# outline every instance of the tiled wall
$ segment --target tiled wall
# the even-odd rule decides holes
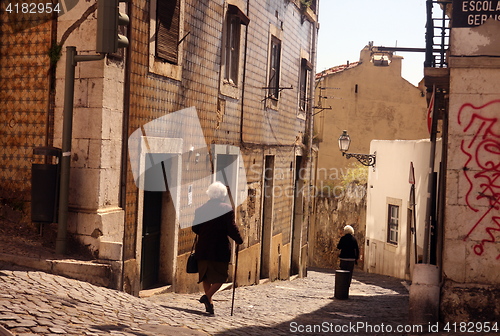
[[[301,56],[301,50],[311,51],[311,25],[301,14],[293,2],[281,1],[268,1],[264,4],[250,2],[250,9],[242,8],[251,20],[247,28],[242,25],[242,64],[244,59],[245,45],[245,29],[249,29],[246,53],[246,72],[245,83],[241,83],[245,90],[242,114],[241,92],[237,99],[220,94],[219,79],[225,1],[197,1],[187,0],[184,4],[183,35],[190,33],[182,43],[182,81],[151,73],[148,68],[149,44],[149,14],[150,2],[145,0],[132,2],[131,13],[132,17],[131,36],[130,118],[129,129],[130,133],[151,120],[180,109],[192,106],[196,107],[201,125],[208,143],[229,144],[241,147],[247,165],[263,165],[265,148],[277,147],[275,165],[285,171],[290,171],[290,165],[294,166],[295,147],[301,138],[305,123],[303,119],[298,118],[298,86]],[[277,30],[282,38],[282,58],[280,86],[293,88],[282,90],[278,109],[266,108],[266,94],[269,40],[271,29]],[[132,258],[134,253],[137,190],[130,175],[127,185],[127,200],[125,258]],[[275,233],[282,232],[287,241],[290,234],[290,212],[278,210],[291,208],[293,198],[281,197],[276,200],[276,218]],[[180,230],[179,241],[179,253],[187,252],[191,248],[192,236],[190,229]],[[247,177],[249,185],[260,188],[261,176],[250,173]],[[291,175],[278,181],[276,185],[284,190],[294,182]],[[183,179],[195,179],[198,170],[183,171]],[[259,220],[260,210],[250,210],[256,225],[260,225]],[[191,220],[192,212],[186,207],[181,220]],[[243,135],[240,135],[240,117],[244,114]],[[252,241],[257,242],[257,228],[253,228]]]
[[[6,11],[7,2],[1,2],[0,7],[0,135],[0,198],[14,198],[24,201],[29,201],[31,186],[30,182],[33,147],[51,145],[51,138],[53,123],[53,115],[52,108],[49,104],[49,93],[50,61],[48,56],[53,28],[53,22],[49,20],[51,16],[34,14],[10,13]]]

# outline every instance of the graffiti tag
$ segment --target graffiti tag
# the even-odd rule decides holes
[[[496,242],[495,232],[500,232],[500,130],[500,123],[498,118],[500,109],[500,100],[495,100],[478,107],[468,103],[461,106],[458,115],[458,124],[462,126],[463,132],[472,135],[461,141],[461,151],[468,157],[464,165],[463,172],[469,185],[465,198],[467,206],[475,212],[485,211],[473,226],[465,237],[464,242],[475,232],[485,237],[477,244],[473,248],[474,253],[479,256],[484,254],[486,244]],[[495,259],[500,260],[500,253]]]

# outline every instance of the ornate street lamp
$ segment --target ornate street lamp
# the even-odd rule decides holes
[[[342,153],[342,155],[349,159],[352,157],[356,158],[360,163],[366,166],[375,166],[376,158],[376,153],[372,154],[365,154],[347,153],[348,150],[351,142],[350,138],[346,130],[344,130],[342,134],[339,138],[338,140],[339,144],[339,148]]]

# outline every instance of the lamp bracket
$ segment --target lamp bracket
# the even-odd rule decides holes
[[[365,154],[349,153],[343,152],[343,156],[344,156],[348,159],[352,158],[356,158],[360,163],[366,166],[375,166],[376,160],[376,154]]]

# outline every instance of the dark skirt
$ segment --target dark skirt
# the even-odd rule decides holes
[[[207,281],[211,284],[218,283],[224,283],[228,278],[228,274],[229,262],[221,262],[206,260],[198,260],[199,284],[203,281]]]

